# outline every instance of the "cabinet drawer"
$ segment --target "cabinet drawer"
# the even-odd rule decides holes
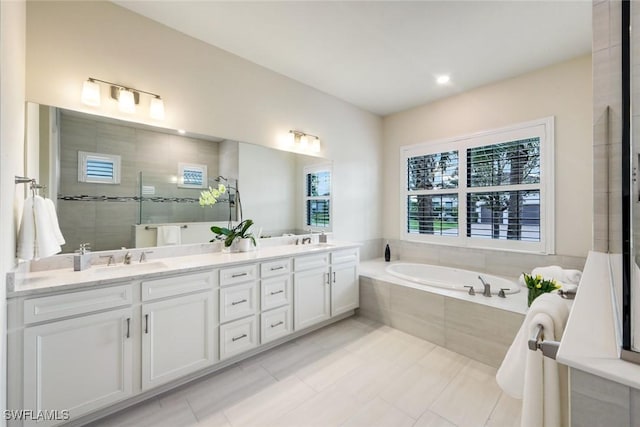
[[[245,265],[241,266],[222,269],[220,271],[220,286],[227,286],[240,283],[256,280],[258,277],[258,267],[255,263],[250,265]]]
[[[220,289],[220,322],[222,323],[257,313],[258,311],[257,282],[251,282]]]
[[[285,259],[279,260],[263,263],[261,265],[261,277],[266,278],[284,274],[289,274],[291,271],[291,259]]]
[[[291,307],[288,306],[266,312],[261,314],[261,343],[264,344],[289,334],[293,331]]]
[[[142,282],[142,301],[148,301],[168,297],[180,295],[196,291],[212,289],[215,284],[215,275],[211,272],[183,275],[151,280],[146,280]]]
[[[357,263],[359,258],[358,253],[359,252],[358,248],[353,248],[332,252],[331,255],[331,263],[334,264],[346,263],[348,262]]]
[[[292,279],[291,275],[287,275],[268,279],[263,279],[261,282],[261,310],[266,310],[289,304],[291,302],[292,284]]]
[[[257,334],[257,316],[253,316],[248,318],[243,319],[220,326],[220,360],[224,359],[251,349],[257,347],[259,340]]]
[[[122,285],[104,288],[31,299],[24,301],[24,323],[27,324],[51,320],[59,318],[88,313],[106,309],[124,306],[132,304],[132,289],[131,285]]]
[[[294,258],[294,269],[296,272],[316,268],[325,267],[328,263],[328,254],[326,253],[314,255],[299,257]]]

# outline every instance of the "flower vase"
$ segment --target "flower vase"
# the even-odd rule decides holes
[[[237,250],[240,252],[248,252],[252,250],[252,240],[248,238],[240,238],[233,242],[236,243],[237,241]]]

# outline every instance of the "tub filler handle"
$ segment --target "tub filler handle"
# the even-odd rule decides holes
[[[551,340],[544,340],[544,329],[542,324],[538,324],[535,331],[534,335],[528,340],[528,346],[530,350],[534,351],[541,350],[544,356],[555,360],[559,348],[560,342]]]
[[[473,286],[464,286],[465,288],[469,288],[468,294],[474,296],[475,296],[475,291]]]

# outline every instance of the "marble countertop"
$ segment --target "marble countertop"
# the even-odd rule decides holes
[[[89,287],[121,283],[146,278],[154,278],[161,277],[167,274],[196,272],[214,268],[231,266],[244,263],[264,261],[271,259],[292,256],[308,255],[343,249],[359,247],[360,244],[334,241],[326,244],[294,245],[286,245],[266,247],[250,252],[229,253],[219,252],[160,258],[151,258],[145,263],[134,262],[129,265],[118,264],[114,266],[98,265],[83,271],[74,271],[72,267],[34,272],[13,272],[8,281],[7,298],[13,298],[45,294],[53,292],[85,289]]]

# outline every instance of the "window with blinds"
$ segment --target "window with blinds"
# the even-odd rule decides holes
[[[78,181],[86,183],[120,184],[120,175],[121,157],[117,155],[93,153],[78,151]]]
[[[330,165],[318,165],[314,166],[305,167],[304,173],[305,179],[305,222],[306,226],[312,229],[317,229],[328,230],[331,225],[331,174]]]
[[[441,142],[402,147],[404,220],[403,239],[464,246],[522,250],[541,253],[554,253],[553,220],[553,117],[506,128],[455,138]]]

